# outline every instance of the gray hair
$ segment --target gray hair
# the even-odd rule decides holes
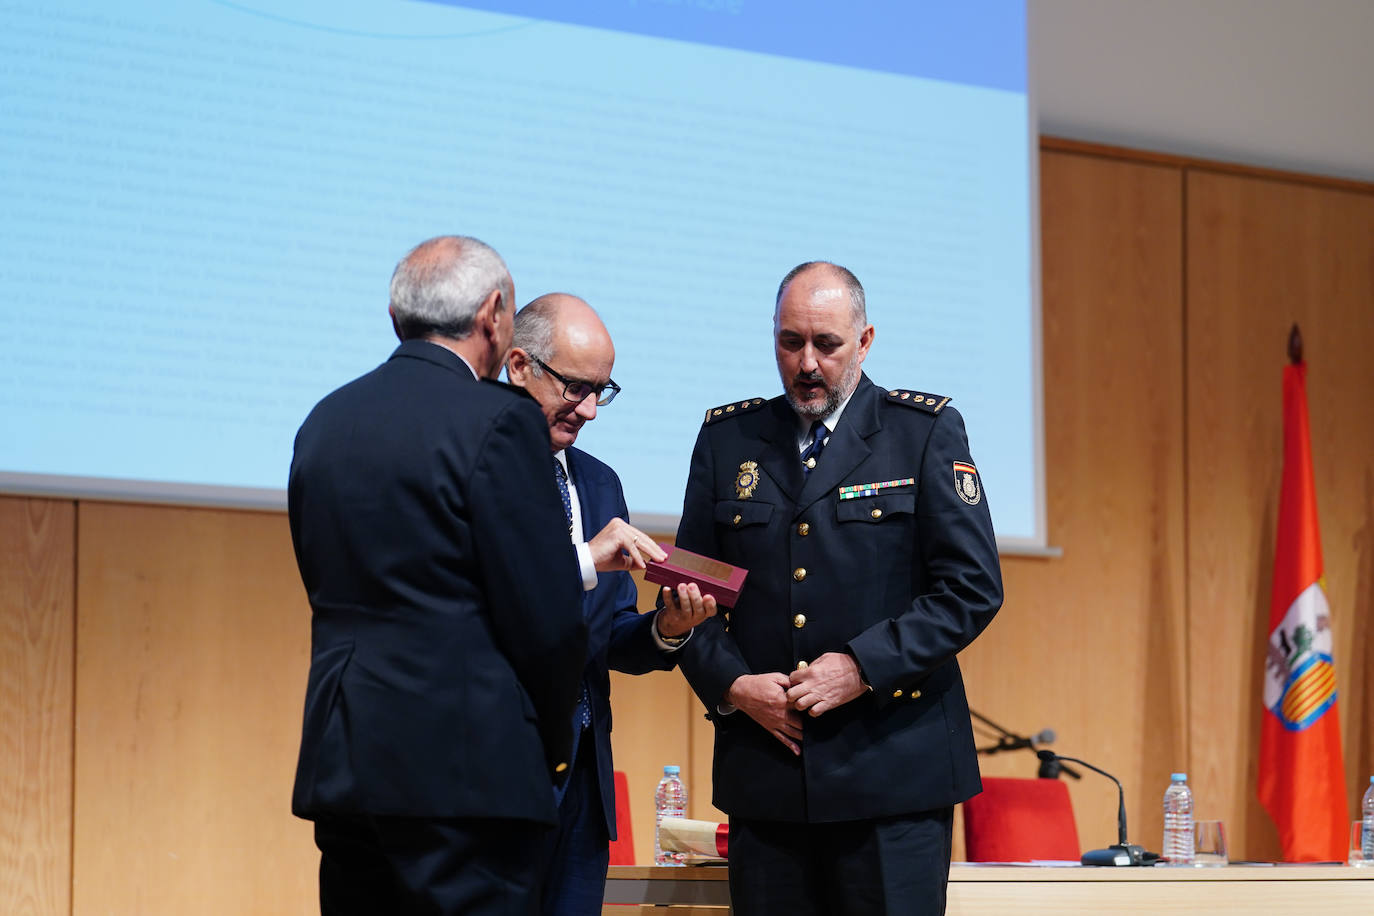
[[[558,294],[545,294],[533,300],[518,311],[515,317],[512,347],[519,347],[535,359],[548,363],[553,357]],[[529,369],[534,377],[542,377],[542,368],[536,363],[531,362]]]
[[[409,339],[433,335],[462,340],[470,334],[477,309],[493,290],[501,290],[509,308],[513,308],[513,286],[508,269],[498,252],[478,239],[461,236],[441,236],[419,243],[397,265],[390,283],[390,305],[402,338]]]
[[[808,261],[798,265],[788,272],[779,285],[775,299],[775,321],[781,299],[788,285],[801,274],[813,268],[825,267],[839,274],[847,289],[850,301],[852,318],[856,329],[865,327],[868,322],[866,312],[866,299],[864,290],[859,280],[850,270],[833,262],[819,261]]]

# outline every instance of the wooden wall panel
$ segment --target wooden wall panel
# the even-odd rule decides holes
[[[1340,709],[1352,806],[1374,770],[1374,631],[1374,275],[1374,194],[1193,170],[1188,177],[1188,314],[1187,318],[1190,667],[1192,684],[1191,740],[1201,809],[1227,819],[1233,840],[1249,858],[1277,857],[1277,833],[1255,797],[1262,688],[1262,649],[1266,640],[1282,450],[1281,381],[1290,324],[1299,322],[1306,344],[1312,444],[1328,593],[1332,611]]]
[[[71,805],[75,549],[74,544],[75,508],[71,501],[0,497],[0,912],[9,916],[52,916],[71,913]]]
[[[310,825],[291,816],[289,805],[308,664],[309,610],[296,573],[285,514],[87,503],[79,508],[74,873],[76,914],[224,914],[310,912],[316,907],[317,860]]]
[[[709,743],[704,768],[699,764],[689,723],[701,707],[678,670],[633,676],[612,672],[612,694],[613,720],[612,743],[616,769],[626,771],[635,844],[636,864],[652,865],[655,818],[654,792],[665,765],[679,764],[688,794],[688,818],[724,819],[709,806],[711,793]],[[640,609],[652,612],[657,587],[642,580],[637,574]],[[672,540],[661,535],[657,540]]]
[[[1008,728],[1028,735],[1049,726],[1058,733],[1053,749],[1088,760],[1116,775],[1125,785],[1132,840],[1157,850],[1162,832],[1160,801],[1171,770],[1187,765],[1186,712],[1183,469],[1182,280],[1181,267],[1182,183],[1179,169],[1054,151],[1041,151],[1044,379],[1049,540],[1064,551],[1059,559],[1003,558],[1006,604],[991,626],[961,657],[972,707]],[[1069,780],[1082,845],[1087,849],[1115,842],[1116,789],[1109,780],[1087,771],[1081,781]],[[1035,777],[1039,763],[1025,751],[984,758],[985,774]]]

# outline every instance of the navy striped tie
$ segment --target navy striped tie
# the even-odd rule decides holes
[[[811,439],[806,448],[801,454],[801,459],[803,464],[804,474],[809,474],[816,464],[827,442],[829,432],[822,420],[816,420],[811,430]]]
[[[567,521],[569,534],[573,532],[573,524],[571,500],[566,472],[561,462],[556,457],[552,460],[555,466],[555,475]]]

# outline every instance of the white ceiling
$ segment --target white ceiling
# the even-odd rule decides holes
[[[1028,0],[1030,81],[1041,134],[1374,182],[1374,0]]]

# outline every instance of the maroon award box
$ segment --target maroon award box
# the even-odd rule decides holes
[[[747,570],[668,544],[659,544],[668,556],[661,562],[649,561],[645,573],[645,579],[650,582],[675,588],[680,583],[696,583],[703,595],[712,595],[720,606],[732,608],[737,601],[747,575]]]

